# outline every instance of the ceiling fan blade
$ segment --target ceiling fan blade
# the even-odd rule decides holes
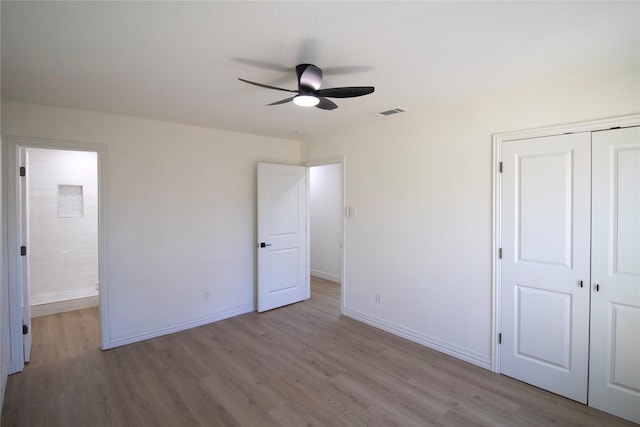
[[[373,67],[369,66],[359,65],[361,66],[355,65],[357,66],[339,66],[329,67],[323,68],[323,73],[326,75],[336,75],[353,74],[367,72],[373,70]]]
[[[246,83],[265,88],[272,89],[289,92],[296,93],[298,92],[295,90],[286,89],[277,87],[254,82],[240,78],[237,79],[239,80]]]
[[[332,101],[323,97],[319,97],[320,102],[316,105],[317,108],[325,110],[333,110],[337,108],[339,106]]]
[[[372,86],[363,86],[361,87],[346,87],[332,88],[322,89],[318,91],[318,95],[323,97],[344,98],[357,97],[369,94],[373,92],[375,88]]]
[[[290,73],[294,67],[288,67],[264,61],[245,58],[235,57],[237,58],[232,58],[234,61],[242,64],[273,71]]]
[[[315,90],[319,89],[322,83],[322,71],[319,67],[309,64],[299,64],[296,68],[296,72],[298,77],[299,85],[302,87],[309,87]]]
[[[278,105],[283,104],[289,102],[291,102],[295,97],[296,96],[288,98],[278,101],[277,101],[266,105],[269,106]]]

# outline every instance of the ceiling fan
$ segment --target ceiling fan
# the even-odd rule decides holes
[[[296,105],[303,106],[313,106],[325,110],[332,110],[338,108],[337,104],[326,98],[347,98],[363,96],[374,92],[374,87],[370,86],[344,87],[321,89],[322,81],[322,70],[317,66],[310,64],[300,64],[296,66],[296,71],[298,83],[298,90],[294,90],[276,87],[239,78],[240,81],[257,86],[272,89],[294,93],[297,95],[268,104],[269,106],[282,104],[293,101]]]

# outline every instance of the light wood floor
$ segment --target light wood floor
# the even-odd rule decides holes
[[[335,283],[313,278],[311,300],[261,314],[251,313],[190,330],[106,351],[99,351],[99,330],[97,309],[88,309],[37,318],[33,322],[33,358],[23,372],[9,377],[2,415],[2,426],[414,426],[623,426],[632,424],[588,407],[436,352],[339,315],[339,287]]]

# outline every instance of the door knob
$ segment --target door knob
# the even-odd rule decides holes
[[[262,241],[259,245],[260,248],[263,248],[268,246],[272,246],[273,245],[263,242]]]

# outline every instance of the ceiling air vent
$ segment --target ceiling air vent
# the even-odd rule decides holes
[[[376,115],[383,117],[384,117],[396,114],[401,113],[406,111],[406,109],[398,107],[396,108],[376,113]]]

